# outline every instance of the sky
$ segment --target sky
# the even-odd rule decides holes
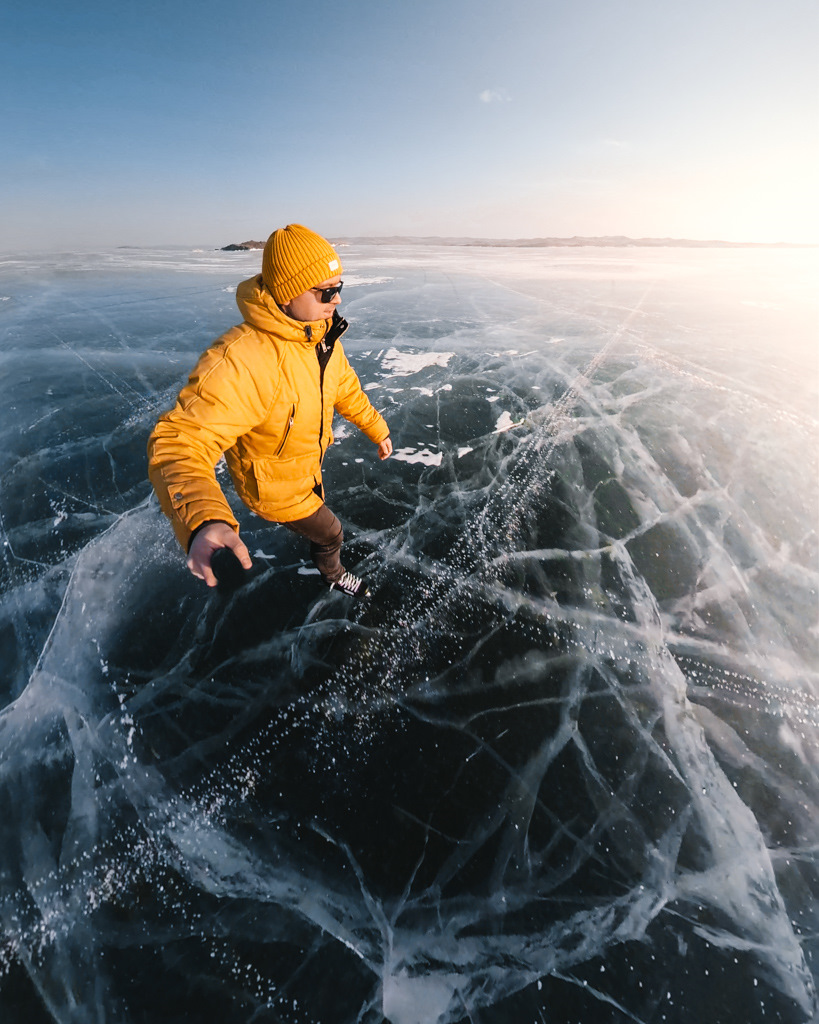
[[[94,0],[4,0],[0,7],[0,252],[132,245],[219,245],[266,237],[274,228],[295,220],[331,237],[399,234],[506,238],[614,235],[802,243],[819,243],[819,4],[814,0],[362,0],[120,0],[115,5]]]

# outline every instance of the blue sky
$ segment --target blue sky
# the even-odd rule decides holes
[[[502,0],[351,0],[333,3],[280,0],[144,0],[49,2],[4,0],[0,12],[2,250],[168,244],[216,245],[258,236],[295,219],[329,235],[416,234],[516,237],[615,234],[764,241],[819,242],[816,184],[819,179],[819,7],[814,0]]]

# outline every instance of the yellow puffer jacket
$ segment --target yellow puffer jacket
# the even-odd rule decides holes
[[[236,299],[245,322],[229,330],[202,355],[172,410],[162,415],[148,442],[149,475],[161,506],[185,550],[192,532],[206,520],[224,520],[238,530],[237,522],[217,482],[214,469],[223,453],[237,492],[245,504],[265,519],[286,522],[309,516],[322,505],[321,463],[333,437],[331,427],[334,409],[357,426],[377,445],[389,435],[388,425],[370,403],[338,340],[332,338],[347,326],[342,319],[304,323],[291,319],[278,308],[259,275],[239,285]],[[327,361],[322,373],[319,354]]]

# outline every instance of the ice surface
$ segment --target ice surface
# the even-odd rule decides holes
[[[347,528],[349,565],[366,574],[374,597],[363,607],[322,591],[299,540],[236,507],[255,566],[244,583],[209,592],[190,575],[144,479],[146,435],[212,337],[235,322],[234,284],[258,269],[259,254],[137,250],[7,259],[0,266],[2,349],[0,712],[0,1008],[3,1022],[288,1022],[424,1024],[554,1022],[805,1022],[816,1016],[819,705],[817,701],[817,405],[816,256],[812,251],[475,249],[349,246],[344,249],[346,348],[372,399],[389,419],[397,455],[382,464],[359,432],[340,428],[326,464],[328,495]]]

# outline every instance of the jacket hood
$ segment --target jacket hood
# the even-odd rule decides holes
[[[237,289],[236,300],[243,319],[257,329],[270,333],[289,341],[312,344],[318,344],[327,332],[329,321],[320,320],[307,323],[290,318],[279,308],[270,292],[264,285],[261,275],[257,275],[240,283]]]

